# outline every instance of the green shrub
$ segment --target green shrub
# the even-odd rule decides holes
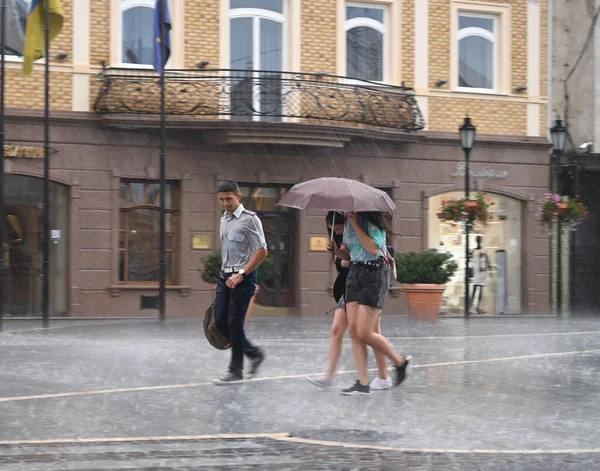
[[[203,262],[202,267],[197,270],[201,273],[201,277],[204,282],[210,284],[217,284],[221,269],[222,259],[221,251],[220,250],[211,253]],[[273,259],[271,257],[267,257],[257,269],[258,282],[267,282],[272,280],[274,267]]]
[[[419,253],[412,252],[396,254],[395,259],[397,267],[397,279],[400,283],[413,284],[438,284],[443,285],[448,283],[458,268],[458,264],[452,259],[452,255],[447,253],[439,253],[428,251]]]
[[[267,257],[262,262],[257,269],[257,278],[259,283],[265,283],[273,280],[274,264],[273,258]]]
[[[197,270],[200,271],[202,280],[208,284],[217,284],[221,269],[222,259],[221,251],[219,250],[211,253],[204,261],[202,267]]]

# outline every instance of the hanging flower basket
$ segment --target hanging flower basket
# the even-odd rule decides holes
[[[475,214],[476,211],[478,206],[477,201],[476,201],[469,200],[465,201],[465,207],[468,214]]]
[[[574,198],[552,193],[546,193],[539,203],[538,219],[539,223],[548,227],[560,220],[564,224],[568,226],[570,230],[575,230],[576,226],[584,220],[589,218],[588,211],[584,204],[580,200],[579,194]]]
[[[494,204],[487,195],[486,193],[479,191],[473,200],[468,200],[464,198],[460,199],[453,198],[448,200],[443,200],[439,211],[437,215],[440,220],[447,222],[453,222],[455,223],[467,221],[470,214],[474,222],[486,225],[492,219],[492,215],[489,209]]]

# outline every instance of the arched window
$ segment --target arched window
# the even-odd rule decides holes
[[[153,61],[154,21],[154,16],[155,0],[121,0],[122,32],[121,62],[125,64],[148,65],[152,65]]]
[[[351,78],[374,81],[385,81],[386,27],[385,11],[384,7],[349,5],[346,8],[346,21],[345,25],[346,35],[346,75]]]
[[[239,70],[233,74],[241,79],[235,82],[231,94],[232,115],[239,116],[261,113],[261,120],[268,119],[279,120],[282,114],[281,97],[281,83],[279,74],[273,73],[284,70],[285,31],[286,21],[284,0],[230,0],[230,68]]]
[[[458,83],[459,87],[494,90],[497,88],[496,80],[497,70],[497,17],[490,15],[469,14],[459,14],[459,28],[457,38],[458,42],[459,78]]]

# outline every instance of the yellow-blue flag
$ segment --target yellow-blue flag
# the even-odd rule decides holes
[[[60,0],[32,0],[28,16],[27,15],[25,41],[23,51],[23,67],[22,72],[23,76],[28,76],[33,68],[33,62],[43,57],[45,50],[45,9],[49,8],[50,18],[49,24],[50,32],[50,42],[52,42],[62,29],[64,16],[62,6]]]

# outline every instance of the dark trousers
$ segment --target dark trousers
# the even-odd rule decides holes
[[[252,359],[260,356],[260,350],[249,342],[245,335],[244,324],[247,311],[250,301],[256,291],[256,272],[251,272],[234,290],[227,287],[225,282],[233,274],[222,274],[217,284],[215,304],[215,309],[217,328],[230,340],[232,353],[229,371],[237,375],[243,375],[244,354]]]
[[[475,304],[475,300],[477,291],[479,288],[479,296],[477,304],[477,309],[480,309],[481,305],[482,298],[483,286],[479,285],[474,285],[473,288],[471,299],[471,307]]]

